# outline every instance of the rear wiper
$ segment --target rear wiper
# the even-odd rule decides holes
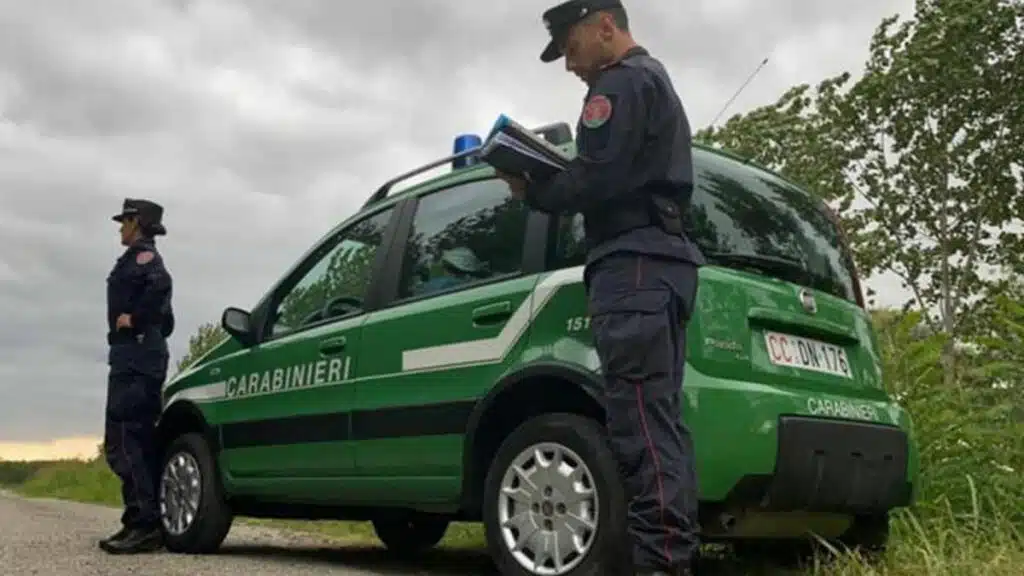
[[[796,275],[802,283],[808,283],[812,281],[812,273],[799,261],[788,258],[745,253],[734,253],[712,252],[707,254],[710,259],[724,264],[741,265],[750,267],[769,274],[774,273],[784,272]]]

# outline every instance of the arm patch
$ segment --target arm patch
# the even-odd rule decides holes
[[[138,253],[135,260],[137,265],[145,265],[149,263],[153,260],[154,256],[153,252],[149,250]]]
[[[581,122],[585,128],[594,129],[601,127],[612,117],[613,108],[611,100],[605,94],[597,94],[589,99],[584,108],[581,118]]]

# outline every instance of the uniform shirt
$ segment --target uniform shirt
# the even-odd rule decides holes
[[[620,60],[606,67],[592,84],[586,96],[584,109],[577,126],[577,156],[566,169],[545,182],[527,186],[525,200],[532,208],[551,213],[583,213],[588,245],[587,258],[588,265],[616,251],[653,255],[690,262],[699,265],[705,263],[701,252],[686,237],[669,234],[649,222],[647,196],[653,190],[678,198],[684,215],[688,208],[693,187],[690,127],[680,100],[663,65],[641,47],[634,47]]]
[[[166,337],[173,329],[173,312],[171,306],[172,280],[152,239],[142,239],[131,245],[116,262],[107,280],[107,307],[108,327],[111,335],[117,334],[116,320],[122,314],[131,315],[132,325],[131,334],[151,333],[155,327]]]

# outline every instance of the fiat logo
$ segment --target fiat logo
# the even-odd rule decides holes
[[[805,289],[801,289],[799,295],[801,303],[805,311],[811,314],[815,314],[817,310],[816,300],[811,292]]]

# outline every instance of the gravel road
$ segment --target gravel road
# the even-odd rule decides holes
[[[5,576],[39,575],[44,576],[110,576],[131,575],[188,576],[211,575],[226,576],[315,575],[360,576],[403,575],[478,576],[495,573],[489,560],[480,553],[437,551],[414,566],[404,565],[388,559],[380,548],[356,548],[314,536],[236,524],[218,554],[206,556],[188,556],[164,552],[133,556],[110,556],[97,547],[96,541],[118,528],[120,511],[115,509],[66,501],[26,499],[0,492],[0,572]]]

